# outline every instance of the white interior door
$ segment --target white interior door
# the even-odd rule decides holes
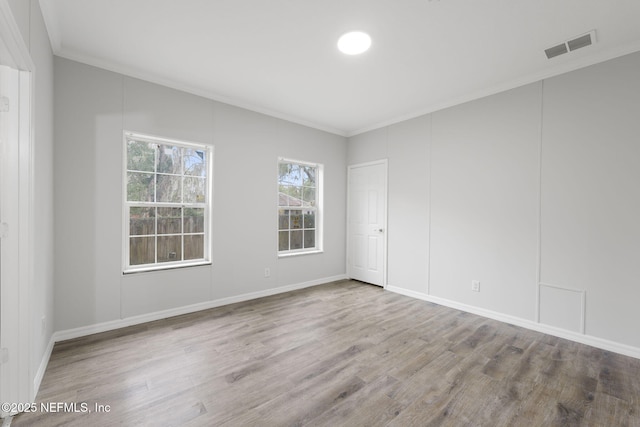
[[[348,245],[347,264],[349,277],[379,286],[386,286],[386,217],[387,175],[387,160],[382,161],[349,166],[348,175]]]

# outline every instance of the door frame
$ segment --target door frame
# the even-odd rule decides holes
[[[350,262],[350,255],[351,251],[350,244],[350,207],[351,175],[352,170],[357,168],[380,165],[384,165],[384,205],[383,203],[384,216],[383,229],[384,227],[383,242],[383,289],[387,289],[387,273],[388,261],[387,257],[388,241],[388,158],[372,161],[348,165],[347,181],[346,238],[346,267],[347,277],[351,279]]]
[[[31,349],[32,329],[30,325],[31,295],[33,280],[33,226],[34,222],[33,209],[33,96],[33,86],[35,67],[7,0],[0,0],[0,65],[4,65],[15,71],[17,78],[17,99],[10,99],[10,118],[12,125],[10,144],[16,144],[9,159],[5,154],[9,153],[6,147],[0,146],[2,153],[0,165],[4,171],[8,164],[13,168],[12,177],[17,179],[17,186],[3,183],[0,193],[0,203],[5,212],[9,211],[13,217],[20,219],[12,224],[0,225],[7,236],[11,236],[11,243],[7,240],[8,250],[18,255],[18,268],[9,274],[3,274],[0,283],[0,332],[2,343],[0,351],[0,401],[5,402],[32,402],[35,398],[35,386],[32,382]],[[6,206],[9,195],[18,201],[17,205]],[[5,417],[17,413],[0,411],[0,416]]]

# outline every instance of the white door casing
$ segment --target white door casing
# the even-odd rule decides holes
[[[348,166],[348,190],[347,273],[350,278],[380,286],[386,286],[387,206],[387,160]]]
[[[32,160],[32,94],[34,64],[6,0],[0,0],[0,92],[2,111],[0,115],[0,225],[1,229],[0,266],[0,402],[16,403],[34,401],[35,389],[31,381],[30,360],[30,335],[29,318],[32,275],[33,244],[31,231],[33,227],[32,190],[33,175]],[[3,406],[0,416],[4,417],[15,413],[17,407],[13,406],[7,412]]]

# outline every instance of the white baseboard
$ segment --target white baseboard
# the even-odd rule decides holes
[[[39,389],[51,356],[55,342],[57,342],[121,328],[180,315],[259,298],[287,292],[346,279],[347,275],[338,275],[320,279],[244,294],[170,309],[122,319],[71,329],[54,332],[47,346],[33,381],[33,392],[32,401],[34,401]]]
[[[551,335],[599,348],[605,350],[640,359],[640,348],[576,332],[566,330],[498,312],[477,307],[442,298],[437,297],[414,291],[409,290],[394,286],[387,286],[386,290],[396,293],[474,314]]]
[[[55,334],[53,334],[50,339],[42,358],[35,376],[33,382],[33,394],[31,397],[31,401],[34,402],[39,389],[47,367],[50,359],[55,342]]]
[[[240,295],[174,308],[125,318],[66,330],[58,331],[53,334],[52,341],[57,342],[135,325],[199,311],[231,304],[278,294],[346,279],[347,275],[338,275],[295,284],[288,285]]]

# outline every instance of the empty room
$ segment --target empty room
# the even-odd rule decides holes
[[[640,24],[639,0],[268,0],[0,0],[0,395],[2,426],[581,426],[640,426]]]

